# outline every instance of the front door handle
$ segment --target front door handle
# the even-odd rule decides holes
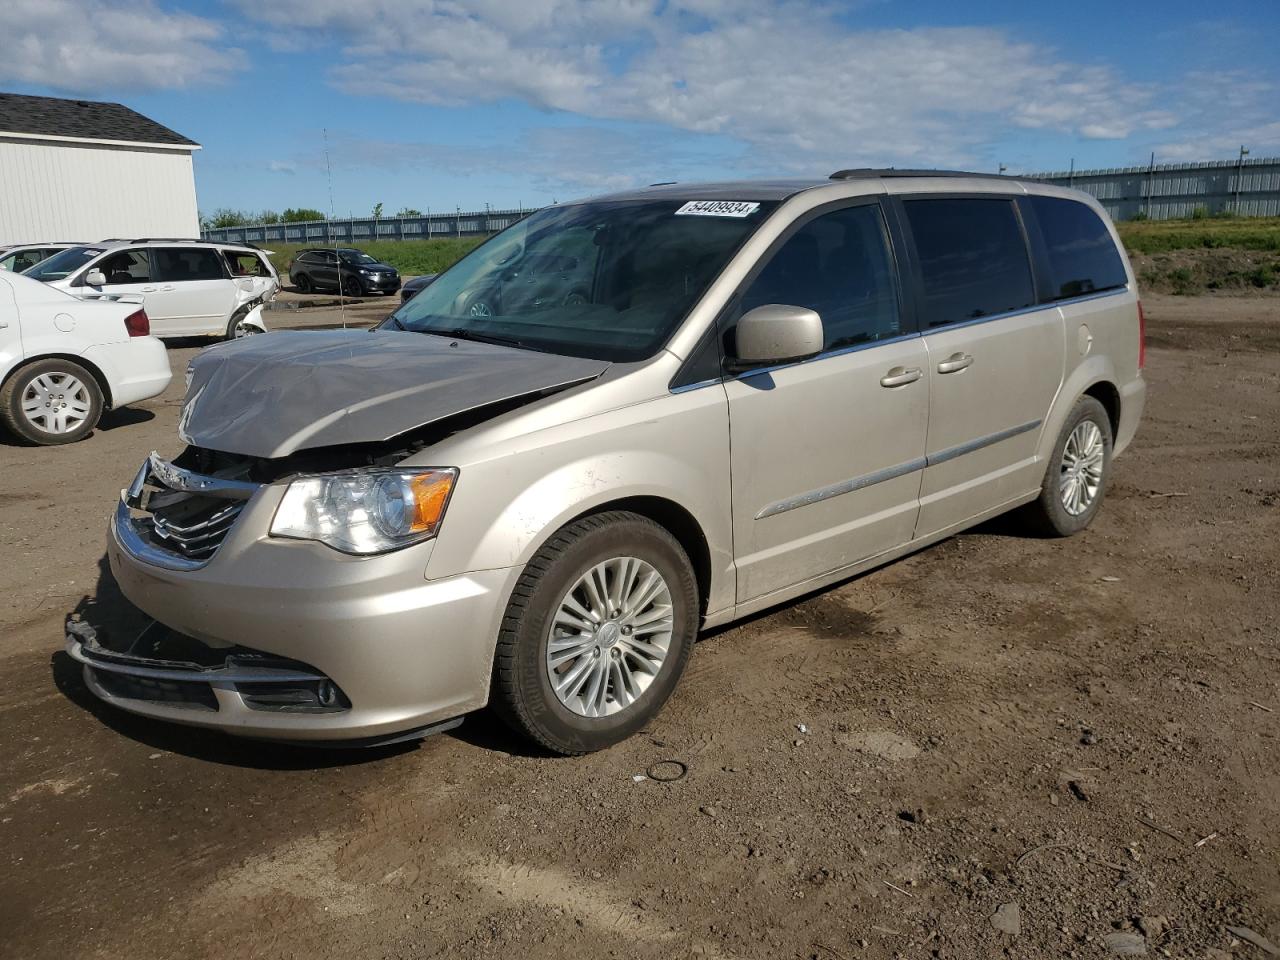
[[[945,361],[939,363],[937,369],[940,374],[948,374],[958,372],[963,370],[970,366],[973,362],[973,357],[969,355],[961,353],[955,353]]]
[[[924,372],[919,368],[904,368],[900,366],[895,366],[884,376],[880,379],[880,383],[883,387],[890,388],[901,386],[920,380]]]
[[[165,292],[171,292],[176,288],[171,284],[167,284],[159,288]]]
[[[147,293],[152,292],[156,292],[157,287],[153,286],[145,286],[141,288],[141,292]]]

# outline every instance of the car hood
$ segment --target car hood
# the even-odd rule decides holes
[[[403,286],[404,289],[418,289],[429,285],[434,282],[439,274],[430,274],[416,277],[405,282]]]
[[[349,263],[344,261],[343,266],[349,269],[358,270],[370,270],[380,272],[397,272],[393,266],[382,262],[367,263]]]
[[[409,332],[362,331],[276,332],[218,345],[195,356],[188,369],[189,383],[179,422],[179,435],[186,443],[224,452],[267,458],[283,457],[298,450],[383,440],[468,410],[538,392],[569,386],[601,375],[610,363]]]

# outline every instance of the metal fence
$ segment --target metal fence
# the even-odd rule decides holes
[[[343,244],[352,245],[379,240],[404,240],[487,235],[504,229],[535,210],[534,208],[445,213],[406,217],[366,218],[342,219],[204,229],[201,236],[207,240],[237,243],[269,243],[315,245]]]
[[[1155,220],[1230,213],[1246,216],[1280,216],[1280,158],[1236,160],[1027,174],[1022,177],[1083,190],[1096,197],[1114,220],[1128,220],[1140,215]],[[204,229],[202,236],[210,241],[320,245],[355,244],[377,240],[399,240],[486,235],[504,229],[531,212],[537,208],[427,214],[413,217],[361,218]]]
[[[1243,216],[1280,216],[1280,158],[1253,159],[1175,164],[1152,164],[1136,167],[1027,174],[1026,178],[1079,189],[1095,196],[1114,220],[1129,220],[1141,215],[1153,220],[1188,218],[1196,215],[1235,214]]]

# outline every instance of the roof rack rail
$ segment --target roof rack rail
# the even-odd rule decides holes
[[[839,170],[828,176],[832,180],[848,180],[870,178],[897,178],[960,177],[1009,180],[1014,178],[999,174],[937,169],[899,169],[891,168],[854,168]]]
[[[195,243],[208,242],[197,238],[185,237],[181,238],[173,237],[142,237],[138,238],[130,238],[127,242],[135,243],[154,242],[188,242]]]

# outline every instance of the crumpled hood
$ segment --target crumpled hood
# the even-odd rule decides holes
[[[210,449],[254,457],[277,458],[301,449],[385,440],[404,432],[477,407],[594,378],[610,366],[606,361],[575,358],[410,332],[353,330],[316,332],[284,331],[241,339],[202,351],[189,365],[190,381],[179,422],[179,435],[187,443]]]

